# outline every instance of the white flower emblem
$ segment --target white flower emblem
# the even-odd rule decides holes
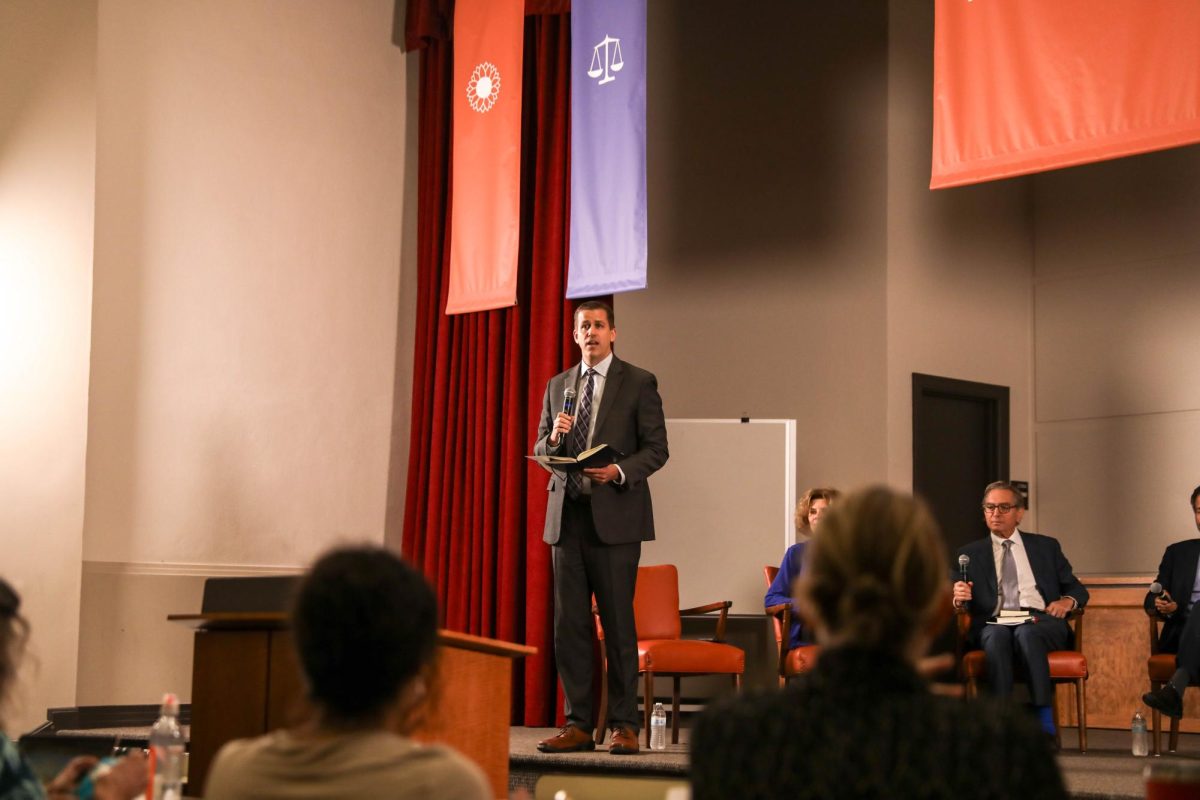
[[[498,69],[490,62],[483,62],[474,68],[467,85],[467,98],[470,106],[475,112],[485,113],[491,110],[495,103],[501,87],[501,78]]]

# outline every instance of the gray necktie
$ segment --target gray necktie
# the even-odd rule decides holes
[[[1012,541],[1006,541],[1002,543],[1003,551],[1001,570],[1001,610],[1019,610],[1020,604],[1018,579],[1015,561],[1011,551]]]

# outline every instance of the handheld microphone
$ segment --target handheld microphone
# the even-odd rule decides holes
[[[958,557],[958,562],[960,573],[961,581],[965,583],[967,582],[967,572],[970,561],[969,556],[963,554]]]
[[[1164,594],[1164,588],[1161,583],[1155,581],[1149,585],[1149,591],[1156,599]]]
[[[563,402],[563,413],[569,415],[573,415],[576,396],[576,389],[572,386],[566,386],[563,393],[564,397]]]

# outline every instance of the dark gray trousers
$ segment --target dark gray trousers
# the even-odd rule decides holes
[[[568,722],[586,731],[592,731],[596,724],[596,700],[593,696],[593,625],[591,607],[594,594],[604,631],[608,668],[608,724],[626,726],[638,732],[642,722],[637,710],[638,692],[637,636],[634,622],[633,601],[641,546],[640,542],[610,545],[599,541],[593,522],[590,503],[565,499],[559,540],[552,548],[554,580],[554,633],[556,665],[564,689],[564,711]]]
[[[1071,631],[1067,621],[1039,612],[1032,612],[1035,621],[1016,626],[985,625],[980,634],[981,645],[986,657],[988,679],[992,692],[999,697],[1008,697],[1012,692],[1014,677],[1014,665],[1018,664],[1022,674],[1026,676],[1033,705],[1048,706],[1053,702],[1053,688],[1050,681],[1047,655],[1050,651],[1066,649],[1070,646]]]
[[[1189,612],[1180,636],[1176,656],[1177,667],[1187,670],[1190,682],[1194,684],[1200,684],[1200,604]]]

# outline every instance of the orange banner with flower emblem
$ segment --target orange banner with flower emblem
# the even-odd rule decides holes
[[[521,112],[524,0],[458,0],[454,11],[453,130],[449,290],[446,313],[451,314],[500,308],[516,304],[519,228]]]
[[[947,187],[1047,170],[1200,142],[1200,3],[1195,0],[935,0],[933,162],[931,188]]]

